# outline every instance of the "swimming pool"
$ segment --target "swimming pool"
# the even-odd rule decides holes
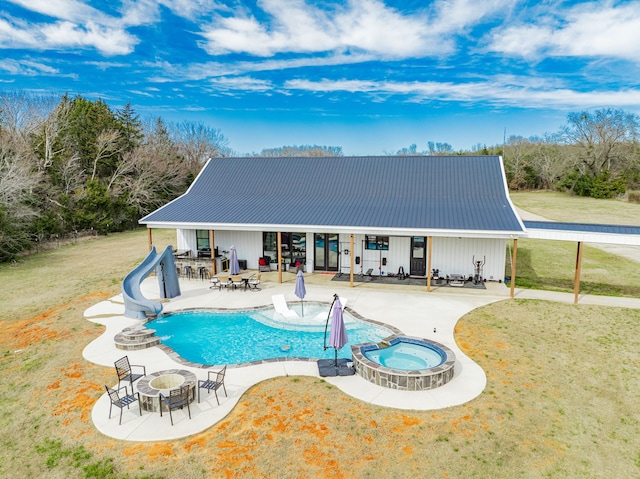
[[[155,330],[162,343],[171,348],[185,360],[206,365],[239,364],[268,359],[283,358],[307,358],[318,359],[335,357],[333,347],[323,351],[325,327],[325,321],[318,321],[324,307],[324,318],[328,313],[329,305],[317,306],[305,303],[305,316],[310,317],[309,324],[291,324],[274,320],[274,308],[237,311],[199,310],[162,314],[158,318],[147,323],[146,327]],[[349,343],[339,350],[338,357],[351,359],[351,345],[370,342],[377,342],[393,333],[389,328],[357,319],[345,310],[344,317]],[[327,330],[327,341],[330,334]]]

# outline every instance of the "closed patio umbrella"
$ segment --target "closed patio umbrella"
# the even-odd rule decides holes
[[[229,272],[230,275],[236,275],[240,273],[240,269],[238,260],[237,255],[236,249],[234,245],[233,244],[230,248]]]
[[[335,366],[338,367],[338,350],[342,348],[348,341],[343,316],[343,309],[339,298],[336,294],[333,306],[331,321],[331,330],[329,340],[329,345],[335,349]]]
[[[304,276],[301,270],[299,270],[296,275],[295,294],[301,301],[301,316],[304,316],[303,301],[306,294],[306,290],[305,285]]]

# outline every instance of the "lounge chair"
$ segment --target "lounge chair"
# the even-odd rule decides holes
[[[289,309],[283,294],[278,295],[273,295],[272,300],[274,307],[277,312],[283,316],[288,319],[293,319],[300,318],[296,312]]]
[[[172,425],[173,427],[172,410],[180,408],[181,410],[186,405],[188,410],[189,418],[191,420],[190,409],[190,385],[188,385],[170,391],[169,396],[165,396],[161,393],[159,394],[160,404],[160,414],[162,418],[162,403],[166,404],[169,411]]]
[[[133,393],[133,383],[138,379],[146,375],[146,370],[145,366],[141,365],[132,365],[129,363],[128,356],[124,356],[124,357],[118,360],[114,363],[116,371],[118,378],[118,388],[120,388],[121,381],[129,381]],[[142,374],[134,373],[132,368],[142,368]]]
[[[215,394],[218,405],[220,404],[219,399],[217,395],[217,391],[221,386],[225,392],[225,396],[227,396],[226,388],[224,384],[224,380],[226,372],[226,365],[222,370],[218,371],[208,371],[208,380],[198,380],[198,402],[200,402],[200,389],[203,388],[208,390],[208,395],[212,389]],[[211,377],[215,374],[215,378]]]
[[[137,393],[128,394],[127,386],[120,387],[117,389],[112,389],[105,385],[105,388],[109,396],[110,404],[109,419],[111,418],[112,408],[114,405],[120,408],[120,414],[119,425],[121,425],[123,410],[126,406],[128,410],[131,403],[138,401],[140,415],[142,415],[141,410],[141,405],[139,393],[135,392]],[[124,388],[125,394],[122,396],[118,393]]]

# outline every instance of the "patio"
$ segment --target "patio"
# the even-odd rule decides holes
[[[439,409],[468,402],[481,393],[486,383],[486,374],[457,347],[453,335],[455,324],[466,313],[480,306],[507,298],[509,290],[502,284],[488,283],[486,290],[457,290],[453,288],[435,288],[427,295],[424,286],[393,286],[371,283],[359,283],[354,287],[331,281],[332,274],[307,274],[305,278],[307,289],[305,300],[329,302],[335,292],[348,299],[348,307],[369,319],[380,321],[399,328],[405,334],[435,340],[451,348],[456,354],[455,376],[448,384],[434,390],[414,392],[400,391],[377,386],[358,376],[324,378],[345,393],[366,402],[382,406],[413,410]],[[204,395],[202,402],[191,403],[192,421],[181,411],[175,411],[173,427],[167,417],[144,411],[141,417],[136,404],[125,410],[121,427],[115,417],[108,419],[109,400],[106,394],[101,396],[93,408],[92,418],[97,430],[112,438],[136,441],[151,441],[181,438],[203,431],[224,418],[238,402],[246,390],[256,383],[275,377],[300,375],[319,377],[316,362],[280,361],[256,365],[228,368],[225,383],[228,396],[220,395],[219,407],[213,395]],[[196,374],[198,379],[206,379],[206,367],[197,367],[158,347],[132,351],[124,351],[115,347],[114,336],[124,328],[135,325],[141,321],[124,318],[122,298],[118,296],[94,305],[85,312],[86,319],[106,326],[105,333],[88,345],[83,352],[85,359],[112,369],[114,361],[127,354],[132,363],[145,365],[148,373],[179,368]],[[233,292],[210,290],[208,281],[181,279],[182,295],[164,304],[165,312],[193,308],[225,308],[240,309],[271,304],[271,295],[284,294],[288,302],[298,301],[294,294],[295,275],[285,275],[283,284],[277,284],[277,273],[265,273],[263,277],[262,290],[254,292]],[[158,296],[156,278],[147,278],[142,286],[144,294],[149,298]]]

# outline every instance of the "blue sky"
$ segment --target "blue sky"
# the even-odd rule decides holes
[[[169,122],[196,121],[221,130],[237,153],[250,153],[277,146],[311,144],[343,147],[345,154],[383,155],[413,144],[424,151],[427,141],[451,143],[455,150],[502,143],[504,134],[528,136],[557,132],[570,112],[610,107],[640,114],[640,2],[635,1],[397,0],[306,1],[300,0],[214,1],[205,0],[1,0],[0,5],[0,91],[24,90],[38,94],[80,94],[90,99],[102,98],[116,110],[129,102],[143,119],[160,116]]]

